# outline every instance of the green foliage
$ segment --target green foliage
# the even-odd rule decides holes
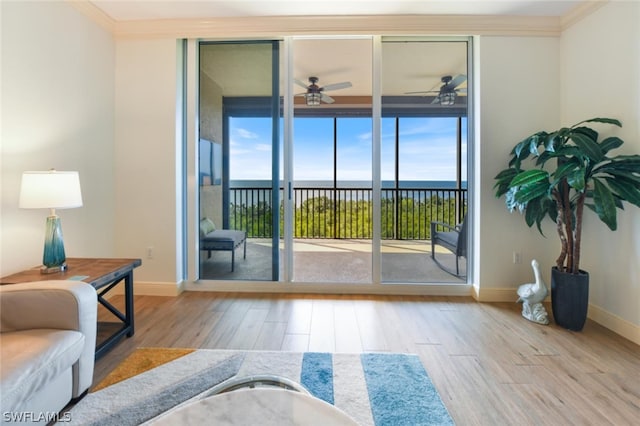
[[[373,221],[372,202],[366,199],[348,200],[335,200],[325,196],[307,198],[294,212],[295,224],[294,237],[302,238],[371,239],[373,231]],[[423,199],[408,197],[397,199],[383,197],[381,201],[381,233],[383,239],[430,239],[430,224],[432,220],[443,221],[452,225],[456,225],[456,197],[444,197],[433,195]],[[272,211],[269,203],[262,202],[255,205],[233,204],[230,210],[230,222],[233,229],[245,229],[251,238],[272,236]],[[281,204],[280,229],[283,230],[283,208]],[[467,206],[462,205],[463,215]]]
[[[624,143],[619,137],[608,137],[599,142],[597,131],[582,124],[589,123],[601,123],[622,127],[619,120],[607,118],[594,118],[549,133],[545,131],[534,133],[515,145],[511,152],[508,167],[496,175],[494,188],[498,197],[505,196],[506,204],[510,211],[517,209],[525,214],[525,222],[530,227],[535,224],[542,234],[541,224],[546,216],[556,222],[559,237],[562,244],[561,253],[557,261],[557,268],[578,274],[581,243],[582,217],[584,206],[595,212],[601,221],[612,230],[617,230],[617,209],[623,209],[623,200],[640,207],[640,155],[608,156],[611,151],[621,147]],[[524,168],[525,160],[530,168]]]

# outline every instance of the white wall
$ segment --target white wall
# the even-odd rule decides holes
[[[509,154],[514,145],[530,134],[544,128],[555,128],[559,122],[559,71],[559,39],[548,37],[481,37],[479,41],[478,76],[480,95],[480,121],[479,150],[476,154],[479,170],[480,205],[476,225],[477,258],[479,262],[478,291],[480,300],[516,300],[515,290],[520,284],[534,281],[533,272],[530,264],[532,259],[538,259],[548,284],[550,277],[550,270],[558,247],[552,227],[545,234],[548,238],[541,237],[536,228],[531,229],[527,227],[523,216],[518,212],[511,213],[505,208],[504,197],[498,200],[494,194],[495,176],[508,166]],[[521,252],[521,264],[513,264],[513,251]]]
[[[587,118],[600,117],[618,118],[623,124],[623,128],[619,130],[610,126],[601,126],[597,129],[604,135],[614,134],[626,141],[618,154],[640,154],[640,2],[612,2],[564,32],[561,45],[562,83],[562,125],[570,125]],[[628,329],[627,336],[640,342],[640,230],[640,208],[627,204],[624,211],[618,212],[618,231],[613,233],[586,208],[583,236],[581,268],[590,271],[590,316],[607,325],[617,324],[617,328]]]
[[[155,39],[151,40],[119,40],[116,45],[116,90],[115,173],[116,207],[115,212],[115,230],[116,254],[120,257],[131,257],[142,258],[142,266],[136,270],[136,282],[163,285],[174,288],[180,280],[180,269],[176,262],[179,239],[179,229],[181,225],[177,223],[176,204],[178,188],[176,162],[177,59],[175,39]],[[152,258],[148,258],[148,247],[154,248]]]
[[[62,220],[67,257],[105,257],[114,255],[113,127],[114,123],[114,44],[109,34],[67,4],[60,2],[3,2],[1,6],[2,56],[2,203],[0,272],[2,276],[41,264],[47,210],[18,210],[18,196],[22,171],[28,170],[79,170],[84,204],[82,208],[57,211]]]

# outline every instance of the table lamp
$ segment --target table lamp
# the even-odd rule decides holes
[[[50,273],[62,271],[67,269],[63,238],[60,218],[56,214],[55,209],[75,208],[82,206],[82,198],[78,171],[57,171],[53,169],[49,171],[27,171],[23,173],[22,178],[19,204],[19,208],[50,208],[50,214],[47,218],[44,248],[42,273]]]

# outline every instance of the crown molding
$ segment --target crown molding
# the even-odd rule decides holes
[[[585,1],[579,4],[571,10],[568,13],[561,17],[561,30],[563,31],[595,12],[597,10],[608,4],[611,0],[596,0],[592,1]]]
[[[536,16],[460,15],[392,15],[350,16],[298,16],[177,19],[123,21],[116,21],[88,0],[65,0],[80,12],[113,34],[116,38],[209,38],[278,37],[293,35],[454,35],[517,36],[540,36],[557,37],[564,30],[607,4],[609,0],[584,1],[562,17]]]
[[[295,35],[417,35],[517,35],[558,36],[561,32],[559,17],[482,16],[458,15],[407,15],[377,16],[339,16],[257,17],[205,19],[134,21],[116,22],[115,36],[119,38],[164,37],[189,38],[272,37]]]
[[[68,3],[71,4],[74,8],[97,24],[113,34],[116,32],[117,21],[116,21],[93,4],[87,0],[64,0]]]

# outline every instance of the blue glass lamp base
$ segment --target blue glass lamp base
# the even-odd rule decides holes
[[[46,228],[43,261],[43,267],[41,271],[45,273],[62,271],[66,269],[66,259],[60,218],[57,216],[48,216],[46,224]]]

